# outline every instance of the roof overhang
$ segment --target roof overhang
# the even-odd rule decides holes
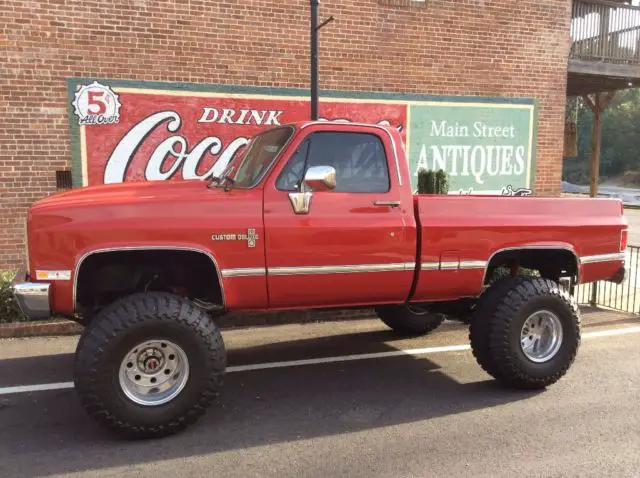
[[[640,65],[608,63],[603,61],[587,61],[583,60],[569,59],[568,66],[567,96],[577,96],[594,93],[640,87]]]

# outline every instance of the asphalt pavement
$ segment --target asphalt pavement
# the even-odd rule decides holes
[[[584,339],[576,364],[560,382],[543,391],[526,392],[503,389],[479,368],[468,349],[467,330],[462,324],[448,322],[427,338],[399,340],[378,321],[356,321],[229,330],[224,332],[231,367],[221,398],[201,421],[181,434],[160,440],[126,441],[112,437],[94,424],[79,407],[72,389],[7,394],[7,387],[70,382],[72,359],[75,337],[0,340],[0,477],[71,476],[102,476],[331,477],[541,476],[640,477],[640,346],[640,319],[619,314],[584,313]],[[344,360],[356,354],[372,354],[361,360]],[[304,365],[290,365],[291,360],[312,360]],[[264,364],[278,364],[277,368],[263,368]]]

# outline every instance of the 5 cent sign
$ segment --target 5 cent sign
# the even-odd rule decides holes
[[[72,104],[80,125],[94,125],[113,124],[119,122],[119,112],[121,105],[117,94],[115,94],[111,88],[95,81],[88,85],[79,87],[76,91],[74,100]]]

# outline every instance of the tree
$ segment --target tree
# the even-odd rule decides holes
[[[640,89],[629,89],[618,92],[602,116],[602,141],[600,171],[601,180],[606,180],[626,174],[634,186],[636,180],[631,178],[636,172],[640,177],[640,109]],[[564,160],[563,169],[563,180],[577,184],[588,184],[590,173],[591,132],[592,128],[593,114],[583,100],[579,98],[577,116],[578,150],[578,157]]]

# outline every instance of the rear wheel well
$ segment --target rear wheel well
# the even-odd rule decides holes
[[[154,291],[170,292],[192,300],[206,308],[222,308],[224,303],[222,289],[216,265],[212,258],[205,253],[189,250],[164,249],[160,250],[125,250],[94,253],[84,259],[80,265],[75,284],[75,311],[88,320],[100,310],[117,299],[137,292]]]
[[[537,276],[559,282],[569,279],[568,287],[571,294],[579,278],[579,273],[577,256],[570,249],[538,248],[524,248],[499,251],[490,258],[479,293],[476,297],[460,298],[454,300],[424,304],[425,308],[431,312],[445,314],[449,319],[460,320],[465,323],[469,323],[470,319],[480,300],[488,290],[495,289],[495,283],[505,276]]]
[[[566,249],[527,248],[501,251],[495,254],[491,259],[487,267],[483,284],[487,285],[505,274],[518,274],[537,275],[557,282],[562,278],[570,278],[573,284],[578,280],[578,264],[576,255],[570,250]]]

